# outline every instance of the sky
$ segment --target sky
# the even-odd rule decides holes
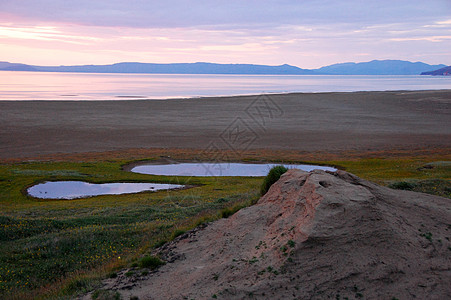
[[[334,63],[370,61],[376,59],[395,59],[451,65],[451,0],[301,0],[297,1],[279,0],[160,0],[156,1],[150,0],[0,0],[0,61],[41,65],[108,64],[122,62],[174,63],[181,62],[247,63],[273,65],[289,64],[304,68],[316,68]]]

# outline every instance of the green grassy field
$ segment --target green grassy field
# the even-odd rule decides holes
[[[156,245],[169,240],[174,236],[201,223],[227,215],[241,207],[249,205],[257,200],[263,178],[215,177],[170,177],[135,174],[121,170],[122,166],[129,161],[123,158],[108,161],[79,162],[75,161],[49,162],[21,162],[0,164],[0,298],[64,298],[93,288],[99,280],[114,271],[137,262],[141,256],[147,253]],[[386,185],[431,193],[451,198],[451,165],[446,161],[450,157],[432,156],[417,158],[413,157],[385,159],[381,158],[327,161],[321,160],[321,164],[335,165],[361,177]],[[74,200],[36,200],[26,195],[26,188],[36,183],[57,180],[81,180],[95,183],[112,182],[152,182],[186,184],[195,185],[190,189],[109,196],[103,196]]]

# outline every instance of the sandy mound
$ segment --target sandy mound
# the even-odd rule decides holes
[[[121,275],[113,281],[108,281],[104,288],[117,289],[127,300],[131,296],[136,296],[140,299],[234,299],[356,299],[451,299],[451,200],[444,198],[412,192],[392,190],[358,178],[346,172],[327,173],[322,171],[308,173],[296,170],[289,170],[256,205],[240,211],[229,218],[217,221],[204,228],[187,233],[159,250],[160,254],[168,263],[145,278],[131,279]]]

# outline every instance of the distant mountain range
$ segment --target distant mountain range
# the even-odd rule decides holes
[[[372,60],[374,61],[359,63],[345,63],[335,64],[317,69],[304,69],[286,64],[278,66],[259,65],[251,64],[222,64],[198,62],[196,63],[181,63],[163,64],[127,62],[108,65],[87,65],[65,66],[37,66],[18,63],[0,62],[0,71],[23,71],[46,72],[68,72],[91,73],[127,73],[150,74],[232,74],[255,75],[418,75],[430,71],[446,67],[446,65],[431,65],[420,62],[413,63],[408,61],[394,60]]]
[[[309,75],[316,74],[315,71],[303,69],[285,64],[286,65],[275,66],[244,64],[225,64],[205,63],[201,62],[195,63],[176,63],[168,64],[138,63],[134,62],[130,63],[120,63],[109,65],[91,65],[69,66],[54,66],[50,67],[40,66],[36,66],[21,64],[13,64],[0,62],[0,70],[19,71],[56,72],[71,72],[94,73],[131,73],[154,74],[234,74],[277,75]]]

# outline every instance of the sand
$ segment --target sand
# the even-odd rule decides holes
[[[223,149],[237,152],[252,149],[263,149],[309,151],[327,151],[331,152],[406,149],[451,148],[451,90],[438,91],[361,92],[345,93],[304,93],[257,96],[221,97],[190,99],[121,101],[0,101],[0,159],[33,157],[61,153],[75,153],[150,148]]]
[[[419,193],[389,189],[361,179],[345,171],[327,172],[317,170],[309,173],[297,170],[290,170],[282,176],[256,204],[240,211],[226,219],[221,219],[208,225],[186,233],[155,251],[167,262],[157,271],[142,275],[141,270],[134,268],[120,271],[116,278],[104,280],[102,288],[117,291],[126,299],[137,297],[141,299],[325,299],[451,299],[451,244],[450,240],[451,220],[451,199]],[[124,275],[129,271],[135,275],[130,276]],[[83,299],[90,299],[88,294]]]

